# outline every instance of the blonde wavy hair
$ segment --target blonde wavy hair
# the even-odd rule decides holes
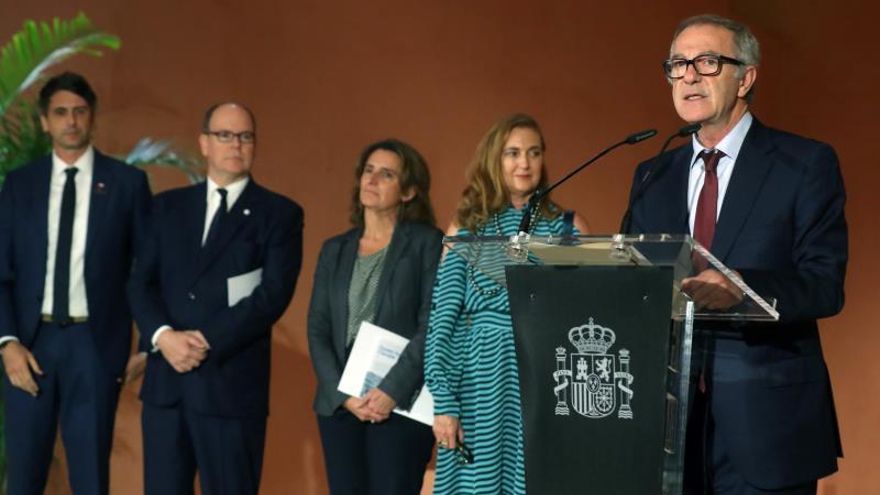
[[[502,155],[504,146],[512,131],[517,128],[526,128],[534,130],[540,136],[542,152],[546,150],[543,134],[535,119],[525,114],[514,114],[496,122],[479,143],[466,173],[467,185],[463,192],[456,211],[456,221],[458,226],[475,233],[488,222],[492,216],[507,207],[510,202],[510,195],[504,181],[502,166]],[[547,196],[542,202],[540,208],[541,216],[549,219],[556,218],[561,212],[559,207]],[[545,189],[548,183],[546,162],[542,168],[538,189]]]

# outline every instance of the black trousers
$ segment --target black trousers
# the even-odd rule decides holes
[[[425,469],[433,452],[434,439],[431,427],[395,414],[382,423],[371,424],[362,422],[346,410],[340,409],[330,417],[318,416],[318,422],[324,453],[325,463],[331,495],[416,495],[420,493]]]
[[[222,417],[202,415],[186,411],[179,407],[159,407],[143,403],[142,424],[144,451],[144,478],[146,495],[190,495],[194,493],[194,482],[197,471],[202,495],[254,495],[258,493],[262,468],[266,423],[266,417]]]

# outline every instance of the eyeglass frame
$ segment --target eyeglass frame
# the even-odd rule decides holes
[[[213,136],[217,138],[218,142],[225,143],[231,143],[237,140],[241,144],[253,144],[256,140],[256,135],[254,131],[247,131],[235,132],[227,130],[213,131],[205,129],[204,134]],[[249,139],[245,139],[245,136],[250,136]]]
[[[702,76],[710,77],[719,75],[723,69],[724,64],[740,66],[748,65],[745,62],[728,56],[717,54],[701,54],[691,59],[679,58],[671,58],[663,61],[661,65],[663,68],[665,75],[669,79],[676,80],[684,78],[687,73],[688,66],[693,66],[696,73]],[[701,73],[697,67],[697,61],[701,59],[717,59],[717,70],[710,73]],[[685,62],[683,74],[679,76],[672,76],[669,65],[674,62]]]

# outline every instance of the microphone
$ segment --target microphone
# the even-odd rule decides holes
[[[686,137],[696,132],[703,126],[699,123],[694,124],[690,124],[681,128],[674,134],[669,136],[664,143],[660,151],[657,156],[659,156],[663,154],[673,139],[681,137]],[[643,179],[642,182],[644,182],[651,175],[649,171]]]
[[[642,196],[650,182],[662,165],[662,161],[657,164],[646,172],[639,182],[636,190],[632,195],[628,204],[628,207],[621,221],[620,232],[628,235],[631,224],[632,208]],[[695,123],[684,126],[675,133],[669,136],[665,141],[655,159],[658,160],[666,150],[673,139],[681,137],[686,137],[699,131],[702,125],[699,123]]]
[[[656,135],[657,131],[654,129],[650,129],[630,135],[626,138],[625,143],[632,145],[650,138]]]
[[[630,145],[635,144],[655,136],[658,132],[654,129],[648,129],[629,135],[624,139],[606,148],[596,155],[571,171],[544,190],[537,190],[531,197],[524,211],[519,227],[519,233],[527,233],[531,225],[531,211],[541,200],[550,194],[554,189],[568,180],[573,176],[611,151],[625,144]]]

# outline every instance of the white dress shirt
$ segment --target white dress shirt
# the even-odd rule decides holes
[[[74,317],[88,317],[88,309],[84,269],[85,247],[87,237],[88,221],[94,160],[94,150],[91,146],[71,165],[79,170],[74,177],[76,188],[76,198],[72,236],[69,285],[69,316]],[[49,193],[48,216],[48,235],[46,267],[41,313],[51,315],[53,311],[54,295],[54,280],[55,262],[62,195],[67,178],[65,171],[69,166],[53,151]],[[0,339],[0,345],[8,341],[18,341],[17,337],[7,336]]]
[[[725,154],[720,158],[716,171],[718,179],[718,194],[716,212],[716,222],[720,215],[724,199],[737,158],[747,133],[754,119],[747,111],[733,129],[718,143],[714,149],[719,150]],[[691,233],[693,234],[698,199],[705,177],[705,168],[703,160],[698,156],[702,151],[707,149],[699,142],[695,133],[692,138],[693,150],[688,185],[688,199],[689,223]]]
[[[205,220],[203,228],[202,243],[204,245],[213,218],[220,206],[221,196],[216,190],[221,187],[208,177],[206,191],[206,200],[207,204],[206,211]],[[224,187],[227,192],[226,200],[227,204],[227,212],[231,210],[233,206],[242,193],[249,181],[249,176],[232,183]],[[151,342],[153,347],[152,352],[156,352],[158,339],[162,332],[173,328],[167,324],[161,326],[156,330],[151,338]]]
[[[216,191],[221,187],[208,177],[206,190],[207,196],[207,204],[205,220],[203,229],[202,244],[205,243],[211,223],[220,205],[221,195]],[[242,179],[232,183],[224,187],[227,192],[226,198],[227,206],[227,212],[231,210],[233,206],[242,193],[248,182],[249,178],[247,176]]]
[[[84,268],[85,253],[94,161],[94,150],[91,146],[71,165],[79,170],[74,177],[76,188],[76,197],[72,236],[69,285],[69,316],[74,317],[89,317],[88,310]],[[55,258],[57,247],[63,189],[67,178],[65,170],[69,167],[57,154],[53,153],[48,212],[48,231],[47,258],[42,307],[42,314],[53,314]]]

